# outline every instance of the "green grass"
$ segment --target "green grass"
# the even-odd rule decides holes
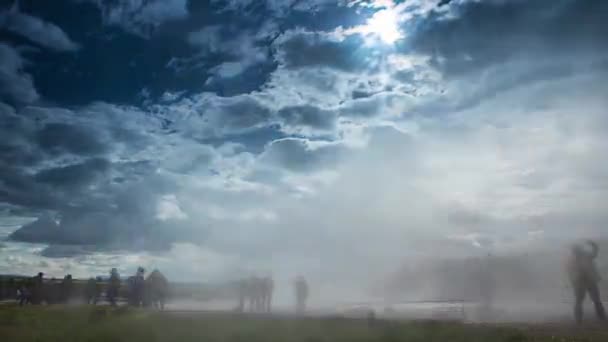
[[[226,314],[175,314],[123,309],[116,310],[106,307],[29,307],[1,306],[0,311],[0,341],[14,342],[29,341],[114,341],[145,342],[164,341],[179,342],[183,341],[280,342],[327,342],[331,341],[354,342],[379,341],[387,342],[408,341],[466,342],[485,341],[492,342],[555,341],[608,341],[607,330],[567,329],[538,329],[473,325],[443,322],[393,322],[377,321],[371,326],[364,320],[342,319],[301,319],[233,316]]]

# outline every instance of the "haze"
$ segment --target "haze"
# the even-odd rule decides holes
[[[583,238],[606,239],[606,184],[608,39],[608,1],[518,0],[303,1],[67,0],[63,1],[0,1],[0,235],[0,273],[32,275],[40,271],[55,277],[106,275],[112,266],[129,275],[139,266],[161,269],[171,281],[222,283],[255,274],[273,274],[279,303],[291,303],[291,281],[301,273],[311,284],[311,302],[319,307],[359,301],[417,299],[465,299],[467,283],[457,284],[467,266],[446,267],[454,272],[433,271],[436,264],[465,265],[490,254],[497,263],[496,274],[504,279],[497,295],[506,304],[545,293],[548,302],[558,302],[569,295],[561,267],[568,245]]]

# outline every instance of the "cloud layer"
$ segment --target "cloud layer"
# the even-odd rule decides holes
[[[0,44],[0,197],[5,218],[40,218],[12,234],[13,239],[42,245],[7,244],[23,257],[5,261],[29,272],[34,266],[22,259],[49,260],[59,271],[64,264],[94,273],[114,262],[158,264],[169,267],[190,260],[207,260],[209,269],[195,272],[211,279],[272,270],[285,277],[304,271],[320,283],[338,278],[352,283],[363,267],[380,278],[398,268],[401,263],[439,253],[454,258],[489,252],[513,254],[541,246],[556,246],[582,236],[601,237],[606,218],[601,203],[606,194],[602,153],[607,145],[604,90],[608,72],[605,38],[606,4],[601,1],[460,1],[453,1],[257,2],[213,1],[209,6],[183,1],[92,1],[99,25],[86,28],[91,36],[73,42],[61,29],[61,18],[46,19],[22,12],[6,12],[5,29],[28,39]],[[393,12],[400,38],[389,45],[370,29],[368,20],[382,10]],[[102,65],[103,73],[78,59],[95,59],[88,50],[104,41],[114,65]],[[76,98],[36,84],[60,86],[75,83],[84,93]],[[46,37],[31,34],[38,27],[49,27]],[[188,269],[176,268],[175,276],[187,277]],[[50,51],[33,52],[34,47]]]
[[[0,27],[7,30],[20,35],[41,46],[56,51],[74,51],[78,50],[78,45],[72,41],[62,29],[52,23],[47,22],[37,17],[25,14],[20,12],[16,5],[10,10],[0,12]]]

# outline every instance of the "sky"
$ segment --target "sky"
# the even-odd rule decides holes
[[[604,238],[606,221],[608,122],[608,2],[600,0],[352,0],[110,0],[0,1],[0,239],[0,273],[33,274],[40,270],[57,277],[69,272],[77,276],[106,274],[111,266],[132,274],[138,264],[164,271],[170,278],[189,281],[221,281],[249,274],[272,274],[283,281],[301,273],[326,287],[380,278],[408,262],[438,255],[453,258],[490,253],[516,254],[526,250],[560,245],[581,237]]]

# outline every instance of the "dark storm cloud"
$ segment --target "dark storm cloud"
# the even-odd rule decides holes
[[[99,250],[93,246],[67,245],[50,245],[43,250],[39,255],[49,258],[67,258],[80,256],[93,253]]]
[[[1,104],[0,121],[0,151],[1,163],[9,165],[16,170],[20,170],[25,175],[30,174],[32,170],[38,170],[42,167],[47,168],[53,165],[60,168],[65,166],[66,158],[73,163],[78,163],[88,160],[83,166],[96,160],[90,157],[100,157],[112,151],[115,143],[122,141],[107,133],[108,128],[98,125],[96,130],[81,124],[73,123],[66,123],[74,112],[32,107],[26,107],[15,113],[11,107]],[[49,119],[58,120],[60,115],[68,115],[61,121],[43,123]],[[102,134],[114,137],[114,141],[106,141],[101,139]],[[131,137],[132,144],[138,144],[137,139]],[[102,166],[98,162],[92,164]],[[65,181],[70,181],[70,175]]]
[[[74,43],[61,28],[52,23],[47,22],[37,17],[20,12],[16,5],[10,10],[0,12],[0,29],[4,29],[23,36],[35,43],[43,47],[56,51],[75,51],[79,49],[78,44]]]
[[[122,248],[134,250],[145,249],[151,250],[166,249],[174,239],[167,235],[162,233],[157,226],[152,226],[150,221],[146,221],[141,218],[137,218],[124,216],[119,213],[66,211],[54,218],[45,216],[23,227],[11,234],[10,239],[29,242],[58,244],[63,245],[94,245],[98,248]]]
[[[101,143],[93,130],[66,123],[47,123],[36,135],[36,141],[42,150],[52,153],[63,153],[67,152],[84,156],[101,154],[106,151],[106,146]]]
[[[28,242],[35,242],[39,241],[52,240],[55,235],[61,234],[59,227],[56,221],[52,217],[45,215],[33,222],[25,225],[19,230],[11,235],[11,238],[16,240]]]
[[[330,130],[334,128],[336,124],[336,113],[330,110],[322,109],[312,105],[301,105],[299,106],[291,106],[280,109],[277,114],[282,121],[284,125],[297,128],[298,127],[310,128],[320,130]]]
[[[15,191],[9,199],[12,203],[53,211],[52,216],[42,216],[36,221],[22,227],[9,237],[14,240],[41,243],[76,245],[94,245],[102,249],[155,250],[168,248],[172,242],[186,238],[181,233],[173,231],[155,219],[156,213],[156,199],[165,192],[175,189],[176,185],[167,180],[153,175],[153,169],[147,164],[132,163],[115,166],[102,159],[92,159],[81,163],[46,169],[27,179],[26,184],[32,188],[21,188],[19,192]],[[118,186],[112,186],[106,176],[120,168],[130,178],[125,180]],[[141,174],[136,180],[132,177],[137,171]],[[0,195],[4,191],[0,186]]]
[[[31,144],[30,140],[34,133],[34,127],[22,116],[15,113],[12,107],[5,105],[0,102],[0,160],[5,163],[12,166],[29,165],[37,163],[42,157],[36,147]]]
[[[36,149],[32,148],[26,144],[18,142],[2,141],[0,144],[0,157],[6,164],[13,165],[23,165],[27,166],[36,164],[38,162],[42,159],[42,155]]]
[[[489,66],[519,59],[541,59],[550,55],[552,59],[567,56],[572,58],[571,63],[577,63],[577,59],[592,55],[606,58],[608,54],[608,24],[608,2],[600,0],[579,1],[567,0],[551,0],[533,1],[517,0],[515,1],[470,1],[459,5],[453,4],[452,18],[443,18],[443,12],[436,12],[420,25],[417,32],[412,36],[412,45],[415,50],[433,56],[435,64],[448,76],[455,76]]]
[[[72,206],[108,207],[113,203],[96,203],[100,197],[112,198],[111,178],[129,183],[137,181],[154,170],[154,166],[143,160],[130,161],[126,159],[112,163],[105,159],[108,155],[118,153],[117,147],[122,151],[134,151],[146,148],[141,143],[150,141],[139,137],[148,128],[155,125],[132,125],[123,117],[113,117],[128,112],[100,104],[76,112],[55,108],[24,107],[16,113],[11,107],[4,105],[0,106],[3,110],[0,114],[0,163],[3,172],[0,176],[0,202],[40,209],[57,210]],[[96,124],[81,124],[86,116],[94,120]],[[122,126],[115,126],[114,120],[121,120]],[[119,128],[122,133],[115,132]],[[113,140],[105,140],[109,136]],[[76,117],[80,123],[76,123]]]
[[[44,160],[44,156],[35,145],[29,142],[33,135],[34,129],[22,116],[16,115],[10,106],[2,105],[0,113],[0,202],[27,208],[45,208],[53,206],[53,195],[46,191],[41,192],[39,187],[27,171],[28,167],[36,165]]]
[[[110,164],[102,159],[91,159],[85,161],[68,165],[47,168],[34,173],[25,168],[18,168],[0,163],[1,170],[0,175],[0,201],[14,205],[43,210],[64,210],[70,207],[75,207],[86,211],[88,207],[101,208],[108,207],[112,203],[98,203],[95,197],[107,195],[107,189],[89,188],[92,186],[105,185],[104,179],[110,168]]]
[[[0,100],[4,100],[11,103],[30,103],[38,100],[39,96],[36,90],[31,76],[23,70],[25,63],[18,51],[14,48],[4,43],[0,43]]]
[[[0,162],[0,202],[2,202],[31,209],[57,209],[59,202],[56,202],[56,196],[45,188],[36,183],[32,176],[28,174],[22,169]]]
[[[185,238],[179,234],[173,234],[156,219],[157,199],[178,187],[170,178],[157,174],[162,155],[158,155],[157,145],[151,153],[134,156],[160,143],[165,133],[161,118],[134,108],[98,103],[74,110],[30,106],[21,108],[17,111],[6,105],[1,105],[0,122],[0,193],[0,203],[40,213],[51,212],[61,218],[60,223],[51,224],[43,218],[35,224],[23,227],[12,235],[13,240],[58,244],[97,245],[102,248],[139,250],[167,249],[172,241]]]
[[[46,184],[63,189],[75,187],[83,187],[93,182],[99,177],[103,175],[108,171],[110,164],[107,160],[99,158],[93,158],[80,163],[46,169],[39,172],[35,175],[35,180],[40,183]]]
[[[112,180],[113,182],[120,183],[126,183],[134,181],[139,181],[146,177],[154,170],[158,167],[158,161],[148,160],[137,160],[139,161],[123,162],[116,162],[112,164],[112,168],[117,174]]]

